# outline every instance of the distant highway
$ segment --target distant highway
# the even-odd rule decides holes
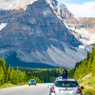
[[[8,88],[0,89],[0,95],[49,95],[49,90],[48,85],[52,85],[52,83],[44,83],[42,84],[37,84],[36,86],[34,85],[29,86],[27,85],[14,87]]]

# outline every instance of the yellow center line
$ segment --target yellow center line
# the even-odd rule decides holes
[[[16,95],[22,93],[26,91],[28,91],[34,88],[39,87],[37,86],[35,87],[33,87],[29,89],[24,90],[20,92],[14,93],[16,94],[10,94],[12,95]],[[41,85],[40,84],[40,86],[41,86]]]

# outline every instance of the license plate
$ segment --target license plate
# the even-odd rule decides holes
[[[70,91],[60,90],[60,93],[72,94],[73,92],[74,91]]]

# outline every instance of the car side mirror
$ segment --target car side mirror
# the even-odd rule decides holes
[[[83,85],[82,87],[81,85],[81,89],[84,89]]]
[[[47,87],[50,89],[53,87],[50,85]]]

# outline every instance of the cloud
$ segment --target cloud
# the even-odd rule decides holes
[[[67,7],[70,12],[74,14],[75,17],[95,17],[95,2],[87,2],[81,5],[77,4],[66,4]]]

